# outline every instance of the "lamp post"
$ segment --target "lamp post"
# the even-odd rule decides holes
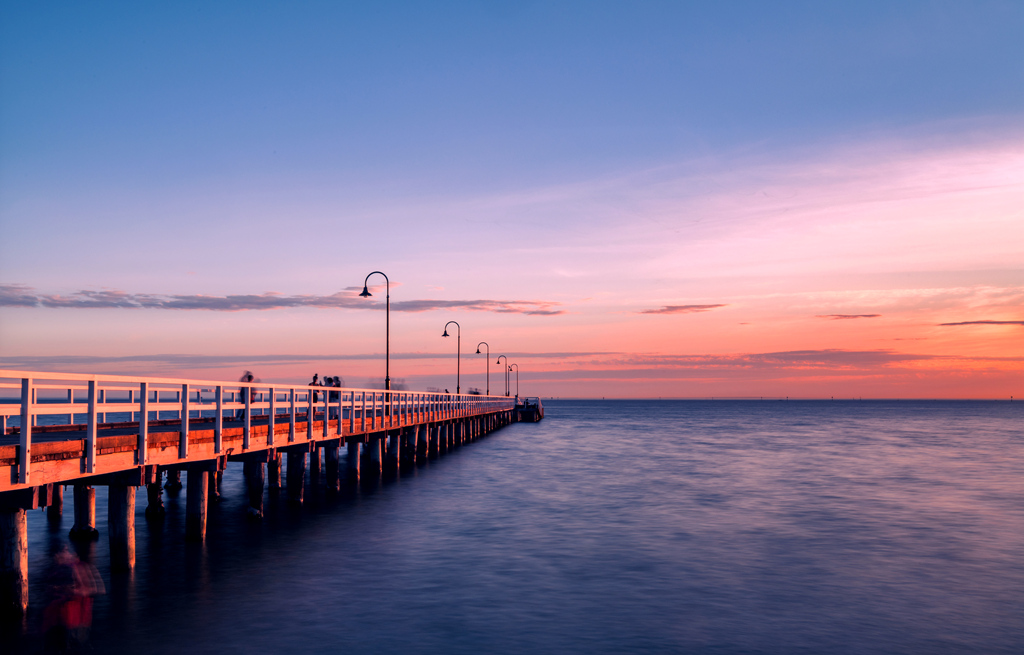
[[[359,295],[362,297],[370,297],[372,294],[368,291],[367,282],[370,276],[374,274],[380,274],[385,278],[386,284],[386,363],[385,390],[390,390],[389,361],[389,317],[390,305],[389,280],[385,273],[378,271],[374,271],[367,275],[364,281],[364,289]]]
[[[516,391],[517,389],[516,397],[518,400],[519,392],[519,376],[518,378],[519,369],[517,363],[513,363],[508,366],[510,372],[513,366],[516,368]]]
[[[505,395],[507,396],[509,395],[508,372],[508,365],[507,356],[502,355],[497,358],[496,364],[500,364],[503,357],[505,360]]]
[[[490,396],[489,395],[489,356],[490,358],[489,349],[489,344],[482,341],[477,346],[476,354],[481,354],[480,345],[483,345],[487,347],[486,352],[486,366],[487,374],[486,395]]]
[[[457,335],[457,389],[456,393],[460,394],[460,368],[461,346],[461,326],[455,321],[450,321],[444,325],[444,332],[441,337],[448,337],[447,326],[454,323],[458,328]]]

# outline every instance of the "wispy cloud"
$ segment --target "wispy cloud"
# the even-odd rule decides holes
[[[641,314],[685,314],[705,312],[713,309],[728,306],[724,304],[713,304],[699,305],[695,304],[693,305],[670,305],[655,309],[649,309],[637,312]]]
[[[357,288],[349,288],[331,295],[285,295],[274,292],[255,294],[216,296],[204,295],[170,295],[130,293],[117,290],[83,290],[67,295],[37,293],[32,287],[15,284],[0,284],[0,306],[20,307],[71,308],[110,308],[233,311],[267,310],[302,307],[341,309],[384,309],[384,303],[369,301],[357,296]],[[532,315],[556,315],[566,313],[559,308],[560,303],[550,301],[477,299],[473,300],[440,300],[425,299],[394,302],[391,306],[392,310],[400,312],[423,312],[440,309],[456,309]]]
[[[882,316],[879,314],[830,314],[826,315],[817,315],[816,318],[821,318],[835,320],[857,319],[862,318],[876,318]]]
[[[973,321],[968,321],[944,323],[938,324],[941,326],[953,326],[976,325],[1020,325],[1024,326],[1024,320],[1018,321],[988,320],[977,320]]]

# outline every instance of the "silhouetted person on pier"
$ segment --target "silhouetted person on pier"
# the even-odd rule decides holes
[[[249,394],[250,403],[255,401],[255,390],[252,388],[246,388],[242,387],[239,390],[240,399],[244,402],[247,391]],[[238,381],[243,382],[252,383],[256,380],[253,374],[247,370],[243,374]],[[237,418],[244,419],[246,410],[242,409],[237,412]]]
[[[329,402],[331,406],[330,412],[332,415],[337,413],[337,409],[333,406],[339,401],[339,392],[335,391],[331,391],[329,394]],[[339,376],[329,376],[325,378],[325,386],[336,388],[340,388],[341,384]]]
[[[319,377],[317,373],[314,373],[312,380],[308,386],[316,387],[320,386]],[[315,391],[313,393],[313,402],[316,403],[319,401],[319,393]]]

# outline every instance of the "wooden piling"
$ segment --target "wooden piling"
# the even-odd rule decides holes
[[[147,519],[158,519],[163,517],[165,513],[162,497],[162,487],[159,481],[152,483],[146,485],[147,495],[147,506],[145,514]]]
[[[339,440],[333,440],[324,443],[325,475],[325,481],[326,489],[330,492],[338,491],[340,479],[339,480],[340,444]]]
[[[246,460],[243,464],[243,471],[246,484],[249,502],[247,513],[252,518],[262,518],[264,509],[263,499],[264,497],[265,475],[264,462],[255,460]]]
[[[167,480],[163,488],[167,489],[170,492],[174,492],[182,488],[181,478],[181,474],[180,470],[169,470],[167,473]]]
[[[381,475],[382,471],[382,440],[379,434],[371,435],[370,440],[366,445],[368,447],[367,470],[365,474],[372,477],[377,477]]]
[[[187,476],[187,497],[185,527],[185,540],[203,542],[205,538],[207,518],[209,482],[208,478],[210,474],[208,470],[209,466],[206,462],[188,467]]]
[[[289,501],[295,504],[301,504],[303,501],[306,467],[306,451],[293,449],[288,452],[287,457],[287,493]]]
[[[423,453],[421,447],[423,429],[421,425],[417,424],[410,428],[410,460],[414,465],[419,459],[423,457]]]
[[[2,509],[0,513],[0,613],[11,615],[22,615],[27,611],[29,590],[28,577],[28,557],[27,514],[25,509]]]
[[[440,428],[438,424],[433,424],[426,427],[427,447],[427,456],[431,458],[439,456],[439,434]]]
[[[350,483],[355,483],[359,481],[360,477],[360,442],[351,440],[347,442],[347,481]]]
[[[61,484],[55,484],[53,487],[52,499],[50,504],[47,508],[47,515],[49,519],[54,520],[61,518],[63,509],[63,498],[64,486]]]
[[[267,466],[268,474],[268,486],[271,493],[279,492],[281,485],[282,452],[278,450],[268,462]]]
[[[70,538],[74,540],[93,540],[98,538],[98,532],[96,528],[95,489],[91,486],[77,483],[74,487],[74,508],[75,520],[69,534]]]
[[[216,503],[220,501],[220,483],[221,477],[219,472],[210,471],[207,476],[208,484],[208,502]]]
[[[135,522],[136,490],[135,486],[121,484],[113,484],[108,487],[108,531],[112,570],[129,571],[135,567]]]
[[[407,428],[403,431],[405,441],[402,452],[404,461],[408,464],[415,465],[417,457],[417,441],[419,429],[419,425],[414,425]]]
[[[390,470],[397,470],[400,464],[401,454],[401,444],[402,430],[393,430],[388,436],[387,465]]]
[[[318,443],[313,443],[309,455],[309,464],[310,484],[314,489],[320,486],[323,466],[320,449]]]

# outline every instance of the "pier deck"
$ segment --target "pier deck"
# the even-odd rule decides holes
[[[516,400],[510,397],[275,384],[52,373],[0,370],[0,610],[26,611],[28,600],[26,511],[42,507],[58,515],[63,511],[63,487],[72,484],[75,493],[73,538],[96,538],[94,485],[109,486],[108,530],[113,568],[130,569],[134,566],[135,489],[145,485],[149,501],[146,517],[162,515],[161,484],[165,474],[169,485],[180,484],[180,471],[187,471],[186,538],[205,540],[208,496],[217,494],[221,473],[229,462],[243,462],[250,496],[249,515],[261,517],[267,472],[271,488],[286,488],[289,500],[301,504],[307,469],[311,480],[337,491],[342,477],[350,483],[445,452],[518,419]],[[346,475],[339,474],[341,447],[347,449]],[[282,454],[287,454],[287,474],[283,469]]]

